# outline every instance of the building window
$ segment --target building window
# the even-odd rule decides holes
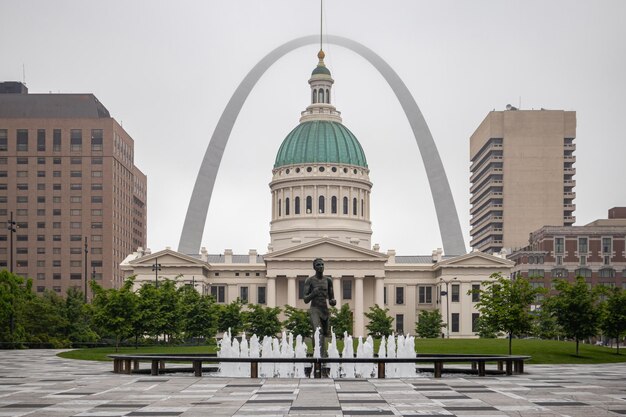
[[[604,268],[599,270],[599,277],[602,278],[615,278],[615,270],[612,268]]]
[[[564,238],[560,237],[556,238],[555,239],[555,253],[558,254],[563,254],[564,252]]]
[[[53,132],[53,151],[56,152],[60,152],[61,150],[61,130],[59,129],[54,129]],[[56,157],[55,159],[55,164],[56,162]],[[59,158],[59,162],[60,164],[60,160]]]
[[[385,285],[383,288],[383,301],[386,306],[388,304],[387,293],[387,288]]]
[[[347,300],[351,300],[352,298],[352,281],[349,279],[346,278],[342,279],[342,299]]]
[[[16,150],[19,151],[28,151],[28,130],[24,129],[18,129],[17,132],[17,146]]]
[[[591,278],[592,274],[592,272],[590,269],[586,268],[581,268],[576,270],[575,271],[575,275],[576,277]]]
[[[266,304],[266,287],[262,286],[261,287],[257,287],[257,303],[260,304]]]
[[[399,334],[403,334],[404,332],[404,315],[402,314],[396,314],[396,320],[395,318],[396,324],[396,333]]]
[[[528,277],[531,278],[543,278],[544,276],[544,269],[529,269],[528,272]]]
[[[331,201],[331,213],[333,214],[337,214],[337,198],[336,196],[332,196]]]
[[[612,253],[612,238],[608,237],[604,237],[606,238],[602,238],[602,251],[603,255],[611,255]]]
[[[298,299],[304,299],[304,290],[305,282],[306,278],[298,278]]]
[[[451,313],[451,332],[459,332],[459,313]]]
[[[343,197],[343,213],[344,215],[348,215],[348,197]]]
[[[244,287],[240,287],[240,298],[242,302],[247,303],[248,303],[249,297],[249,288],[246,286],[242,286]]]
[[[70,160],[70,164],[74,165],[78,165],[82,164],[82,157],[71,157]]]
[[[102,151],[103,149],[103,130],[101,129],[92,129],[91,132],[91,147],[92,151]]]
[[[431,304],[432,302],[432,289],[434,289],[430,286],[419,286],[419,295],[418,302],[421,304]]]
[[[312,213],[312,198],[311,196],[307,196],[306,199],[306,214],[308,214]]]
[[[4,152],[8,150],[8,136],[7,129],[0,129],[0,151]]]
[[[223,285],[214,285],[212,286],[211,287],[211,295],[215,298],[216,302],[221,303],[225,303],[225,286]]]
[[[451,287],[451,302],[459,302],[460,300],[460,285],[458,284],[452,284]]]
[[[82,252],[82,248],[78,247],[73,247],[71,248],[70,249],[70,254],[81,254]]]
[[[99,178],[101,178],[103,176],[103,172],[101,171],[92,171],[92,177]]]
[[[472,284],[472,302],[479,302],[480,300],[480,284]]]
[[[282,215],[281,204],[281,199],[279,199],[278,202],[278,216],[280,217]]]
[[[579,255],[584,255],[588,253],[588,241],[587,237],[579,237],[578,240],[578,251]]]
[[[478,330],[477,326],[479,317],[480,316],[479,313],[472,313],[472,332],[476,333]]]
[[[404,287],[398,286],[395,287],[396,293],[396,304],[399,305],[403,305],[404,303]]]
[[[82,177],[82,171],[71,171],[70,173],[70,177],[77,178]]]
[[[552,270],[552,278],[567,278],[568,276],[568,272],[566,269],[562,268],[557,268]]]
[[[300,214],[300,197],[295,197],[294,206],[294,212],[296,215]]]
[[[353,215],[356,216],[357,214],[357,199],[355,198],[353,198]]]
[[[103,163],[103,158],[101,157],[92,157],[91,160],[91,164],[94,165],[102,165]]]
[[[71,196],[70,198],[70,202],[73,203],[81,203],[82,201],[82,196]]]
[[[319,196],[318,201],[318,209],[321,214],[325,213],[325,197],[323,196]]]
[[[91,186],[91,190],[95,191],[102,190],[103,190],[103,184],[101,183],[92,183]]]
[[[556,258],[556,265],[563,265],[563,256],[561,255],[557,255]]]
[[[71,129],[70,132],[70,150],[73,151],[82,151],[82,131],[79,129]]]
[[[38,129],[37,134],[37,151],[45,151],[46,148],[45,143],[45,130],[43,129]]]
[[[94,203],[102,203],[103,199],[103,197],[101,196],[92,196],[91,198],[91,202]]]
[[[285,201],[285,215],[290,215],[290,198],[286,198]]]
[[[579,263],[582,267],[583,266],[587,265],[587,256],[583,255],[582,254],[579,258]]]

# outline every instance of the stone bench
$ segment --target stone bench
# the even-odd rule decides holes
[[[530,356],[510,355],[461,355],[445,354],[419,355],[414,358],[310,358],[220,358],[215,355],[201,354],[150,354],[124,355],[113,354],[107,356],[113,359],[113,372],[130,374],[134,371],[139,371],[139,362],[151,362],[151,375],[157,375],[165,371],[165,362],[174,362],[191,363],[194,376],[201,377],[203,373],[202,363],[218,363],[222,362],[249,363],[251,378],[258,378],[258,363],[303,363],[310,364],[315,378],[321,378],[324,365],[334,363],[371,363],[376,365],[378,378],[385,378],[386,365],[396,363],[433,363],[434,378],[441,378],[444,371],[444,364],[455,364],[470,363],[470,372],[483,376],[487,375],[486,363],[495,363],[497,367],[496,371],[507,375],[520,374],[524,373],[524,361],[530,359]]]

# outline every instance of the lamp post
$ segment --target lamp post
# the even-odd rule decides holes
[[[155,258],[155,262],[152,266],[152,270],[155,271],[155,285],[157,289],[158,287],[158,273],[161,269],[161,264],[158,263],[158,258]]]
[[[87,296],[88,276],[87,261],[88,249],[87,238],[85,235],[84,240],[84,302],[87,303]]]
[[[10,214],[10,219],[7,223],[7,228],[10,232],[10,259],[9,270],[12,274],[13,272],[13,246],[14,234],[17,230],[17,226],[16,223],[13,218],[13,211],[11,211]]]
[[[440,284],[445,284],[446,288],[446,291],[440,291],[441,296],[446,296],[446,336],[449,340],[450,334],[450,312],[449,289],[449,283],[458,278],[454,277],[453,279],[449,280],[445,280],[442,278],[440,278]]]

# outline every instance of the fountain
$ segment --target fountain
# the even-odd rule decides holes
[[[265,336],[260,344],[258,336],[254,335],[248,340],[244,334],[240,340],[233,338],[230,330],[225,333],[219,345],[218,357],[227,358],[306,358],[308,349],[301,335],[296,335],[294,347],[294,337],[292,333],[283,332],[280,338]],[[414,336],[392,335],[388,338],[382,337],[378,352],[378,357],[399,358],[416,358]],[[305,363],[300,363],[278,362],[280,363],[259,363],[259,377],[266,378],[305,378]],[[376,375],[377,369],[373,362],[365,363],[330,363],[328,373],[331,378],[370,378]],[[327,350],[329,358],[355,358],[352,336],[344,332],[344,347],[340,355],[335,333],[331,331],[331,339]],[[250,371],[249,363],[222,362],[219,367],[219,375],[231,377],[250,377]],[[410,364],[395,364],[389,363],[386,367],[385,377],[389,378],[416,377],[414,366]],[[363,337],[359,336],[357,340],[356,358],[374,358],[374,340],[370,335],[363,342]],[[320,331],[318,327],[313,337],[314,345],[313,358],[321,358]]]

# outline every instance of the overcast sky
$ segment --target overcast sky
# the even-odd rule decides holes
[[[577,111],[576,213],[578,226],[606,216],[608,208],[626,205],[626,135],[624,131],[626,112],[626,1],[612,1],[440,1],[399,1],[329,0],[324,2],[325,32],[357,40],[376,52],[394,68],[412,93],[429,126],[446,169],[468,249],[469,245],[469,137],[491,109],[502,110],[510,103],[523,109],[560,109]],[[319,32],[319,2],[299,0],[185,1],[60,1],[0,0],[0,80],[23,80],[23,67],[29,92],[94,93],[135,141],[135,163],[148,177],[148,246],[154,251],[170,246],[176,249],[197,172],[216,123],[236,87],[251,68],[272,49],[292,39]],[[399,103],[382,77],[367,61],[349,50],[327,44],[326,63],[335,78],[334,101],[346,124],[363,145],[373,182],[372,199],[373,242],[404,255],[428,254],[441,243],[434,206],[415,140]],[[215,186],[202,242],[212,254],[231,248],[238,254],[254,248],[265,254],[269,238],[271,171],[278,148],[309,102],[308,78],[317,61],[317,46],[306,46],[287,55],[270,68],[251,93],[233,129]]]

